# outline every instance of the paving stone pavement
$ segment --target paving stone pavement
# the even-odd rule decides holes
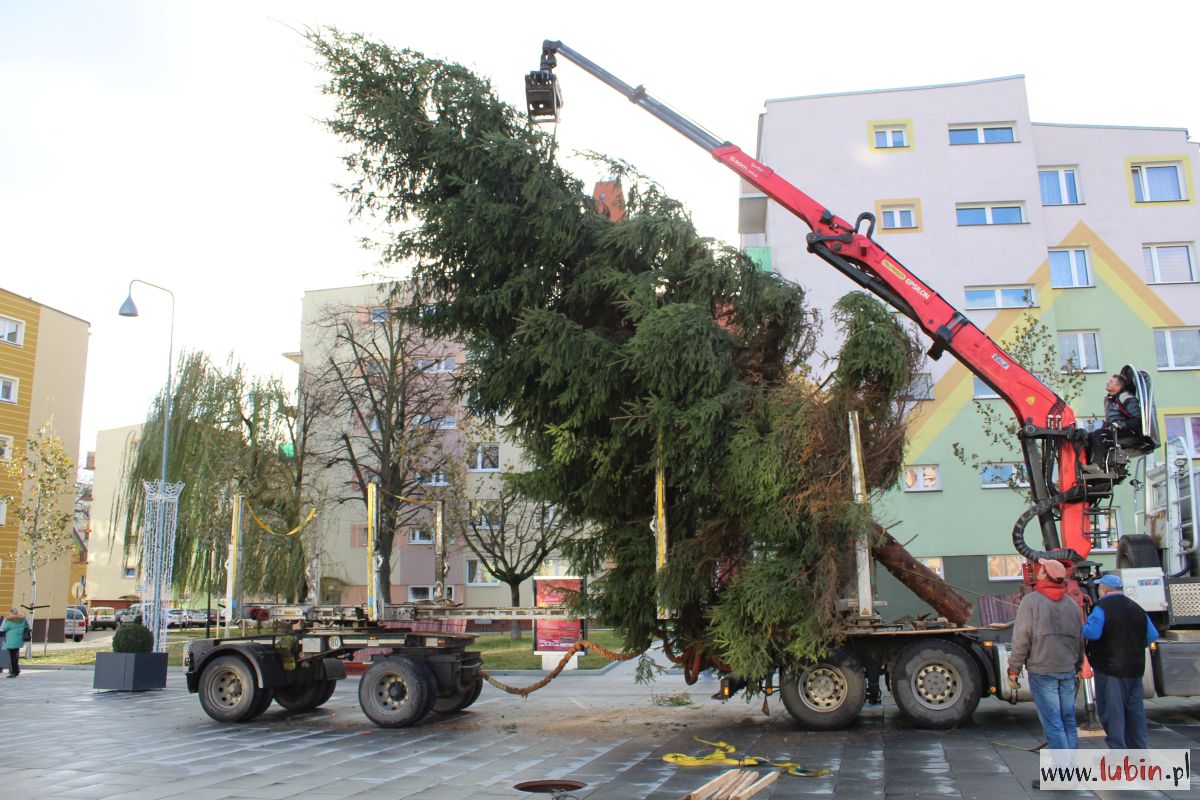
[[[468,800],[550,796],[516,791],[513,785],[526,780],[568,778],[587,784],[569,795],[580,800],[678,799],[729,767],[677,767],[660,760],[668,752],[706,753],[709,748],[692,738],[730,741],[740,752],[831,769],[831,775],[809,779],[784,776],[758,798],[824,797],[899,800],[922,797],[998,800],[1044,796],[1030,788],[1042,734],[1034,709],[985,699],[971,724],[947,733],[912,728],[891,704],[865,709],[862,718],[846,731],[819,733],[798,730],[775,697],[769,703],[770,716],[763,716],[760,703],[710,701],[717,682],[707,678],[688,688],[679,675],[667,674],[648,687],[634,683],[631,665],[621,665],[603,674],[567,674],[524,701],[488,686],[468,712],[400,730],[377,729],[362,714],[357,705],[357,679],[344,680],[330,702],[313,712],[292,715],[276,706],[250,725],[220,725],[210,720],[186,689],[181,671],[172,670],[166,691],[131,694],[93,692],[91,670],[26,670],[15,680],[0,680],[0,730],[4,731],[0,799],[197,800],[373,799]],[[1150,746],[1200,751],[1200,699],[1150,701]],[[1192,789],[1177,793],[1113,792],[1094,795],[1115,800],[1200,798],[1200,777],[1193,777]],[[687,691],[693,705],[680,706],[666,702]],[[533,676],[505,678],[516,686],[533,682]]]

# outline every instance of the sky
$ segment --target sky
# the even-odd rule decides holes
[[[91,322],[80,451],[94,450],[96,431],[140,422],[166,378],[172,301],[165,293],[135,285],[140,318],[117,316],[131,279],[150,281],[174,292],[174,350],[204,350],[221,362],[232,355],[254,373],[295,381],[295,368],[280,354],[299,348],[301,297],[308,290],[372,282],[385,273],[359,241],[375,229],[352,218],[335,185],[346,180],[340,158],[349,150],[320,124],[332,111],[318,63],[303,37],[304,29],[330,26],[461,63],[489,78],[500,98],[523,107],[523,75],[538,66],[542,40],[555,38],[753,154],[758,116],[766,99],[1025,75],[1032,121],[1184,128],[1200,139],[1200,110],[1194,35],[1200,24],[1200,2],[1147,0],[1136,5],[1014,0],[1001,5],[919,0],[909,3],[646,2],[562,3],[267,0],[0,0],[0,286]],[[566,103],[557,134],[565,152],[598,151],[627,160],[687,205],[701,233],[736,244],[738,179],[695,146],[562,58],[558,72]],[[588,182],[606,177],[581,158],[568,162]],[[803,175],[785,176],[804,189]]]

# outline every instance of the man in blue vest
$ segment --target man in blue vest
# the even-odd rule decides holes
[[[1084,625],[1083,636],[1087,643],[1087,654],[1095,676],[1097,710],[1106,734],[1106,745],[1112,749],[1147,749],[1147,725],[1142,684],[1145,666],[1145,649],[1158,638],[1158,633],[1145,611],[1135,602],[1124,595],[1122,579],[1118,574],[1107,574],[1098,581],[1100,598]]]

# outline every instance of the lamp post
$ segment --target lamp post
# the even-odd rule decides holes
[[[173,570],[175,516],[177,512],[177,499],[183,485],[170,486],[167,481],[168,470],[173,361],[173,344],[175,301],[174,293],[164,287],[138,279],[130,280],[128,295],[118,312],[122,317],[138,317],[138,310],[132,298],[132,286],[137,283],[166,292],[171,297],[171,310],[168,355],[167,385],[164,400],[164,416],[162,438],[161,482],[156,487],[144,481],[147,494],[147,515],[154,508],[153,529],[143,531],[142,554],[143,584],[149,591],[149,613],[145,618],[152,630],[155,652],[166,652],[163,600],[163,591],[169,587]]]

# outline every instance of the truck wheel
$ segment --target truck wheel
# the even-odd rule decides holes
[[[297,712],[309,711],[317,707],[322,702],[321,698],[324,694],[326,688],[324,680],[302,685],[279,687],[274,691],[274,700],[282,707],[290,711]]]
[[[424,663],[405,657],[394,656],[375,661],[361,678],[358,692],[360,705],[368,718],[377,725],[383,727],[406,727],[419,721],[428,714],[436,698],[436,686],[434,678]]]
[[[1129,568],[1154,567],[1162,568],[1158,547],[1150,536],[1142,534],[1122,535],[1119,540],[1116,561],[1117,569]]]
[[[438,714],[453,714],[465,709],[475,702],[482,690],[483,681],[480,679],[475,682],[473,686],[461,693],[446,697],[438,697],[433,706],[432,711]]]
[[[797,673],[786,676],[781,686],[781,696],[788,711],[801,725],[814,730],[837,730],[845,727],[856,719],[864,704],[866,695],[866,678],[862,665],[856,656],[846,650],[835,650],[824,660],[805,667]]]
[[[254,671],[244,659],[235,655],[224,655],[218,657],[205,667],[199,682],[199,697],[202,708],[210,717],[219,722],[240,722],[249,718],[260,700],[260,690],[256,689]]]
[[[322,706],[332,697],[336,690],[338,681],[336,680],[326,680],[322,682],[322,691],[318,698],[314,708]]]
[[[248,715],[241,721],[249,722],[259,717],[268,710],[274,698],[274,690],[267,688],[255,689],[255,704]]]
[[[977,666],[969,654],[956,644],[946,641],[918,641],[904,649],[897,660],[892,681],[894,698],[902,712],[921,727],[928,729],[948,729],[958,726],[969,719],[979,703],[982,683]]]

